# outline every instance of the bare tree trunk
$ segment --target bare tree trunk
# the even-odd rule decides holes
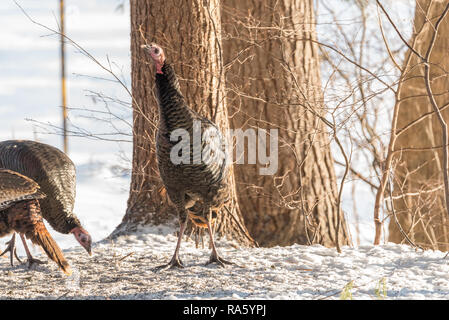
[[[155,136],[158,120],[158,108],[153,91],[155,74],[153,69],[147,62],[148,57],[140,47],[144,43],[156,42],[163,47],[169,62],[173,64],[179,78],[182,91],[190,107],[211,120],[215,115],[215,121],[224,132],[229,126],[224,87],[224,77],[221,50],[221,28],[219,0],[185,0],[181,1],[169,0],[161,0],[143,1],[131,0],[131,33],[132,83],[134,120],[134,133],[133,168],[130,195],[128,202],[128,209],[118,230],[130,230],[139,225],[168,223],[173,217],[174,211],[169,205],[158,172],[155,151]],[[241,243],[248,243],[242,217],[236,199],[233,169],[232,168],[228,184],[233,199],[227,206],[239,222],[238,224],[225,209],[218,217],[216,231],[218,236],[227,236]]]
[[[328,131],[320,117],[324,117],[326,112],[322,97],[318,48],[315,42],[304,39],[316,39],[313,0],[257,1],[226,0],[223,7],[224,45],[225,61],[229,68],[227,72],[228,106],[233,128],[279,128],[279,168],[275,175],[265,176],[259,174],[260,165],[239,165],[235,166],[239,204],[250,232],[260,244],[265,246],[319,243],[329,247],[337,245],[338,191]],[[339,236],[340,244],[349,244],[345,220],[341,217],[342,225]]]
[[[404,233],[416,244],[426,248],[445,250],[449,248],[448,235],[448,219],[444,201],[442,130],[430,101],[425,82],[425,66],[421,59],[411,49],[408,53],[409,63],[404,67],[403,74],[404,79],[399,92],[397,129],[399,133],[395,147],[394,196],[394,208],[397,219],[390,219],[389,228],[389,241],[400,243],[406,240]],[[449,18],[445,17],[439,29],[430,59],[430,86],[437,104],[440,109],[446,108],[449,102],[449,80],[448,76],[449,64],[449,54],[447,50],[449,43],[447,35],[449,31]],[[437,1],[416,0],[416,5],[414,23],[414,33],[411,43],[415,44],[413,49],[424,57],[431,43],[436,22],[449,2],[449,0]],[[446,109],[442,113],[444,120],[449,121],[449,113]],[[401,233],[397,221],[404,231]]]

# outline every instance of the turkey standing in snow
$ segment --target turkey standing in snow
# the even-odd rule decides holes
[[[34,243],[40,245],[47,255],[51,259],[69,276],[72,272],[70,266],[64,257],[59,247],[50,235],[43,222],[40,209],[39,201],[45,198],[45,194],[42,193],[38,184],[34,181],[14,171],[4,169],[0,169],[0,238],[12,232],[16,232],[20,233],[30,264],[39,261],[32,258],[26,244],[25,237],[29,239]],[[13,257],[13,252],[11,252],[11,265]]]
[[[214,242],[212,228],[212,214],[216,214],[229,198],[226,183],[227,167],[224,142],[218,127],[211,121],[201,116],[188,107],[180,89],[173,67],[165,61],[165,56],[162,48],[155,44],[141,46],[148,51],[156,68],[156,87],[160,118],[156,141],[156,151],[160,175],[168,194],[169,198],[176,208],[179,216],[180,228],[175,252],[170,262],[156,269],[163,269],[184,266],[179,257],[179,251],[182,238],[189,217],[197,225],[207,227],[211,242],[212,252],[208,264],[214,262],[222,266],[230,263],[219,256]],[[186,162],[175,164],[171,158],[172,148],[179,143],[170,139],[172,133],[179,129],[188,134],[190,138],[189,155],[185,158]],[[196,132],[195,123],[200,125],[202,134],[198,139],[201,145],[194,146],[192,137]],[[194,206],[202,208],[194,213],[186,210]]]
[[[91,237],[87,231],[82,227],[80,221],[73,212],[76,189],[76,180],[75,167],[73,163],[67,155],[58,149],[52,146],[34,141],[19,140],[0,141],[0,168],[12,170],[28,177],[38,183],[43,193],[48,196],[40,200],[40,205],[43,218],[57,231],[64,234],[72,233],[76,239],[90,255],[91,253]],[[14,251],[14,235],[6,251],[12,255]]]

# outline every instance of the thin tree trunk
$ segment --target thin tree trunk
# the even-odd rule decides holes
[[[68,132],[67,123],[67,119],[68,115],[67,110],[67,100],[66,77],[66,71],[65,64],[66,60],[65,49],[65,37],[64,39],[65,33],[65,9],[64,0],[60,0],[60,42],[61,40],[60,47],[60,52],[61,74],[61,91],[62,113],[63,140],[63,149],[66,154],[68,153],[68,141],[67,130]]]
[[[316,44],[303,39],[316,39],[313,0],[285,0],[249,1],[227,0],[223,8],[225,61],[230,67],[227,73],[228,104],[232,128],[279,128],[279,167],[275,175],[265,176],[259,174],[260,165],[239,165],[235,166],[239,204],[250,232],[261,245],[271,246],[278,245],[321,243],[326,246],[335,246],[337,238],[338,190],[330,147],[329,130],[320,118],[325,116],[326,112],[322,97],[318,49]],[[349,243],[346,225],[343,217],[339,237],[341,246]]]
[[[158,173],[155,151],[155,136],[158,120],[158,107],[154,95],[154,70],[148,63],[148,57],[140,47],[144,43],[155,42],[163,47],[168,61],[173,64],[180,81],[181,89],[190,107],[202,115],[214,120],[224,132],[229,126],[224,87],[224,77],[221,50],[221,26],[219,4],[219,0],[185,0],[181,1],[169,0],[161,0],[143,1],[131,0],[131,33],[132,83],[134,119],[134,133],[133,168],[130,194],[127,211],[118,230],[132,230],[138,225],[167,223],[174,218],[174,209],[170,207]],[[232,195],[231,200],[227,205],[235,218],[234,220],[224,208],[218,218],[215,229],[218,236],[226,236],[242,243],[248,243],[246,232],[236,199],[233,169],[231,170],[228,186]]]

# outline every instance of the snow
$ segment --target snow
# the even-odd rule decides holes
[[[81,248],[65,249],[65,254],[74,272],[69,278],[58,270],[52,261],[29,270],[25,265],[10,267],[8,259],[0,259],[0,299],[28,298],[39,299],[277,299],[339,299],[348,283],[353,282],[353,286],[350,290],[353,299],[446,299],[449,292],[449,266],[444,253],[439,251],[417,251],[410,246],[390,244],[377,246],[367,245],[356,248],[344,247],[340,255],[334,250],[319,245],[309,246],[296,245],[285,247],[263,248],[236,248],[231,242],[219,241],[219,250],[222,256],[236,264],[222,268],[215,265],[205,266],[210,252],[208,248],[195,248],[194,241],[183,241],[180,254],[186,268],[155,272],[154,268],[169,261],[173,252],[176,239],[171,229],[153,227],[141,230],[135,234],[120,237],[114,241],[105,240],[95,244],[93,257],[89,257]]]

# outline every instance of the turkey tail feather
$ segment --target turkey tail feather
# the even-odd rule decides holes
[[[38,200],[34,199],[35,200],[20,201],[4,211],[7,217],[7,224],[11,229],[24,235],[34,243],[40,246],[44,250],[48,257],[56,263],[66,275],[71,275],[72,271],[60,248],[51,236],[44,224],[41,213],[40,205]]]
[[[53,239],[46,229],[41,229],[32,236],[30,240],[34,243],[41,246],[49,258],[55,262],[62,270],[65,274],[70,276],[72,273],[71,267],[70,267],[61,250],[57,244]]]

